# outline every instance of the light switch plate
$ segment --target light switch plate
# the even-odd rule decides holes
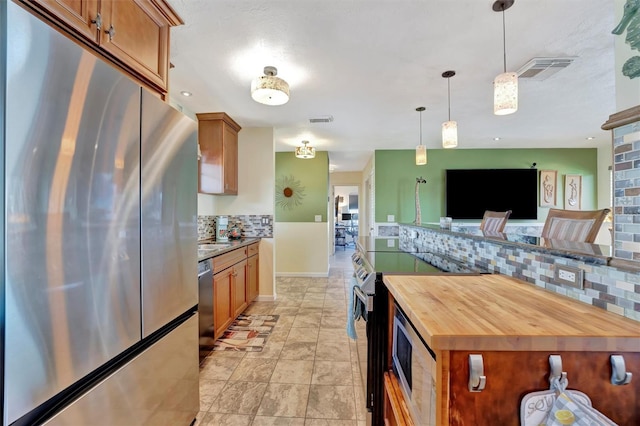
[[[584,285],[584,271],[578,268],[569,266],[562,264],[555,264],[554,276],[556,283],[561,284],[567,285],[579,289],[583,289]]]
[[[388,239],[387,242],[387,247],[395,247],[395,240],[391,239]]]
[[[322,216],[320,215],[315,215],[315,222],[321,222],[322,220]]]
[[[394,222],[395,220],[395,216],[393,215],[387,215],[387,222]]]

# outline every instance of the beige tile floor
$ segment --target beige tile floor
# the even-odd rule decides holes
[[[255,302],[244,313],[279,314],[279,319],[262,352],[244,353],[213,352],[202,362],[200,370],[200,411],[195,425],[281,426],[364,426],[366,412],[359,375],[355,342],[346,335],[346,326],[349,283],[353,270],[350,259],[353,249],[339,250],[330,260],[330,273],[328,278],[285,277],[276,279],[277,300],[273,302]]]

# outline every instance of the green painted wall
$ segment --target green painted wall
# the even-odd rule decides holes
[[[327,222],[327,215],[329,191],[329,161],[327,151],[317,151],[314,159],[297,159],[293,152],[277,152],[275,166],[276,195],[275,218],[276,222],[315,222],[315,215],[322,215],[322,222]],[[294,194],[289,197],[284,196],[284,187],[290,187]]]
[[[421,176],[428,182],[420,185],[420,199],[422,222],[438,222],[439,218],[445,215],[445,169],[502,168],[529,168],[535,161],[537,170],[558,170],[557,191],[557,208],[564,208],[564,174],[579,174],[583,176],[582,210],[597,209],[597,149],[450,149],[428,150],[428,164],[423,166],[415,166],[415,150],[380,150],[375,152],[375,222],[387,222],[387,215],[394,215],[397,223],[412,223],[415,219],[415,204],[414,195],[416,178]],[[548,208],[538,207],[538,221],[543,222]]]

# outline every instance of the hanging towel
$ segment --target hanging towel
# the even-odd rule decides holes
[[[347,321],[346,330],[348,335],[351,339],[356,340],[357,336],[355,328],[356,314],[356,310],[358,310],[358,304],[355,299],[354,291],[354,287],[358,283],[353,275],[350,282],[349,293],[348,310],[347,317]]]

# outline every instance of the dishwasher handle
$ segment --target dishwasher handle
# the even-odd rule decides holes
[[[206,274],[212,272],[212,267],[211,260],[206,260],[198,263],[198,278],[200,278]]]

